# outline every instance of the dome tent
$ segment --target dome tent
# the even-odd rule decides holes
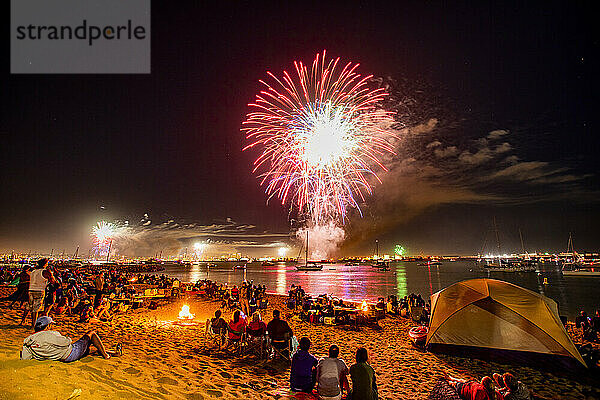
[[[506,359],[529,363],[533,361],[546,363],[558,361],[564,365],[573,366],[579,364],[585,366],[584,362],[567,333],[560,319],[556,302],[542,295],[504,281],[489,279],[474,279],[456,283],[436,293],[431,296],[431,318],[426,344],[430,350],[453,353],[469,350],[469,355],[485,358],[494,354],[494,359]]]

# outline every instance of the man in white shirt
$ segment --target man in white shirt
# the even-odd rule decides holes
[[[106,351],[102,342],[96,333],[92,331],[88,332],[80,339],[73,343],[71,338],[66,337],[55,331],[45,329],[54,321],[49,317],[43,316],[37,319],[34,327],[35,333],[29,336],[24,340],[21,355],[21,359],[26,360],[52,360],[66,362],[71,362],[82,358],[89,354],[90,345],[94,346],[102,356],[103,358],[107,359],[111,357],[110,353]],[[114,357],[122,354],[122,346],[118,344],[116,352],[111,353]]]
[[[37,265],[30,274],[29,297],[28,308],[25,309],[20,324],[23,324],[29,312],[31,312],[32,322],[32,328],[36,321],[44,299],[45,291],[48,282],[54,282],[54,278],[51,272],[48,268],[48,261],[45,257],[37,261]]]

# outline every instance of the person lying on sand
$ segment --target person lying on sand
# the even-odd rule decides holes
[[[508,372],[507,372],[502,375],[495,373],[493,374],[493,378],[500,392],[504,397],[505,400],[528,400],[531,398],[529,390],[521,381],[518,381],[514,375]]]
[[[504,400],[502,394],[495,390],[493,380],[489,376],[485,376],[481,379],[481,383],[475,380],[471,381],[465,381],[457,378],[447,377],[447,380],[450,386],[454,388],[462,399],[467,400]]]
[[[122,345],[118,344],[115,352],[107,352],[99,336],[93,331],[88,332],[77,341],[73,343],[71,338],[66,337],[62,335],[57,331],[47,330],[48,326],[54,322],[50,317],[42,316],[37,319],[34,327],[35,333],[29,336],[24,340],[21,355],[21,360],[50,360],[66,362],[72,362],[80,359],[89,354],[90,345],[94,346],[102,356],[103,358],[108,359],[112,356],[118,356],[122,355]]]

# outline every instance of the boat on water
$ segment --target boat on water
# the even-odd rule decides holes
[[[438,261],[430,261],[432,262],[418,263],[417,266],[428,266],[426,267],[433,266],[438,266],[442,265],[442,263]]]
[[[303,265],[297,265],[296,268],[297,271],[302,271],[306,272],[313,271],[320,271],[324,268],[323,267],[322,265],[315,262],[309,262],[308,258],[309,238],[309,234],[307,229],[306,236],[306,243],[305,260],[305,264]]]
[[[572,234],[570,232],[567,252],[561,270],[563,276],[600,276],[600,259],[597,258],[597,255],[588,255],[584,254],[583,256],[577,253],[574,249]]]
[[[386,271],[389,270],[389,261],[384,260],[379,258],[379,247],[378,240],[376,240],[376,256],[375,256],[373,261],[375,261],[370,264],[371,267],[376,268],[382,271]]]
[[[537,263],[531,260],[515,259],[506,259],[498,258],[497,261],[491,260],[486,260],[482,268],[487,272],[503,272],[507,273],[512,272],[537,272]]]
[[[596,262],[588,263],[577,261],[575,262],[568,262],[563,264],[561,271],[564,276],[600,276],[600,263]]]
[[[247,268],[245,264],[243,265],[236,265],[232,268],[235,270],[245,270]]]
[[[321,271],[323,268],[323,266],[314,262],[309,262],[304,265],[302,265],[296,266],[296,270],[299,271]]]
[[[261,265],[264,266],[275,266],[275,263],[271,261],[263,261]]]

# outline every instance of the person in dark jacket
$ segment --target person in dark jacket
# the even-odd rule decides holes
[[[316,382],[316,370],[315,368],[318,362],[317,358],[308,352],[311,344],[310,340],[306,337],[301,337],[299,344],[299,350],[292,356],[290,375],[290,387],[292,391],[311,393]]]

